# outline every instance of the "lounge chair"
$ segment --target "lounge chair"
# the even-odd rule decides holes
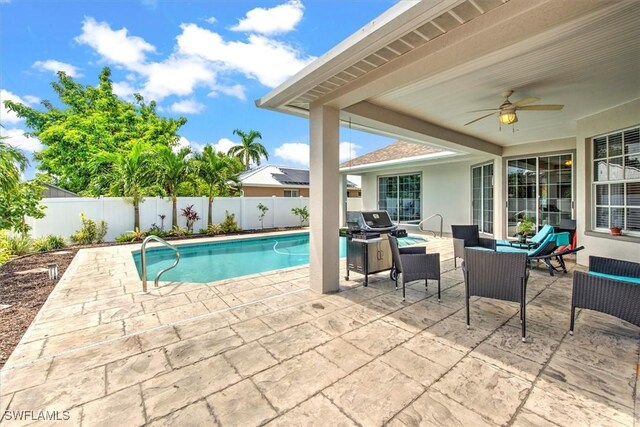
[[[563,256],[573,254],[585,248],[581,247],[573,249],[569,245],[570,241],[568,232],[551,233],[535,248],[528,250],[510,246],[497,246],[496,249],[498,252],[509,253],[526,253],[528,258],[529,265],[531,268],[534,261],[542,261],[548,269],[551,276],[556,272],[562,271],[567,274],[566,267]],[[558,266],[553,265],[552,261],[556,261]]]
[[[588,309],[612,315],[640,327],[640,263],[600,257],[589,256],[589,269],[587,273],[575,271],[573,278],[573,289],[571,309],[570,333],[572,336],[574,331],[575,309],[580,308]]]
[[[405,283],[417,280],[425,280],[425,288],[428,284],[428,280],[437,280],[438,286],[438,302],[441,298],[440,273],[440,253],[434,253],[428,254],[425,247],[411,247],[399,248],[396,236],[389,235],[388,238],[391,249],[395,272],[392,276],[395,281],[395,287],[398,288],[398,276],[401,276],[403,295],[403,301],[405,298]]]
[[[524,243],[512,240],[497,240],[496,243],[497,246],[508,246],[512,247],[521,248],[532,249],[538,247],[550,234],[554,232],[554,228],[550,225],[546,224],[533,236]]]
[[[466,248],[465,253],[465,258],[462,266],[465,284],[466,322],[468,329],[470,325],[470,296],[477,296],[515,302],[520,302],[520,312],[522,341],[526,341],[526,287],[529,275],[527,264],[528,259],[525,252],[514,252],[508,253],[479,250],[474,248]]]
[[[473,247],[481,249],[495,251],[496,249],[496,240],[488,238],[483,238],[479,236],[479,230],[477,225],[451,225],[454,249],[454,268],[457,268],[457,258],[460,258],[464,260],[465,248],[469,247]]]

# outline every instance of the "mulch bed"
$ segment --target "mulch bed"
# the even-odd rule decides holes
[[[51,292],[71,262],[78,250],[74,248],[67,248],[63,250],[44,253],[27,255],[8,262],[0,267],[0,305],[10,305],[9,308],[0,309],[0,367],[2,367],[22,337]],[[54,281],[50,280],[46,265],[51,263],[58,264],[58,279]],[[46,270],[41,272],[33,272],[25,274],[18,274],[18,272],[42,268]]]

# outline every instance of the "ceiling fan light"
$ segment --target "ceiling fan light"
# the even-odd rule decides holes
[[[515,111],[501,111],[499,115],[499,119],[502,124],[507,125],[512,124],[518,121],[517,115],[516,115]]]

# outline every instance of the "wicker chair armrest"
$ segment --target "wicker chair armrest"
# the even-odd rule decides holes
[[[589,256],[589,270],[595,272],[606,274],[634,277],[640,277],[640,263],[608,258],[593,256]]]
[[[426,254],[426,247],[422,246],[414,246],[412,247],[405,247],[399,248],[400,255],[405,254]]]
[[[464,253],[465,243],[464,239],[454,238],[453,237],[454,255],[460,258],[464,258]]]
[[[495,239],[485,238],[479,238],[479,246],[485,248],[490,249],[495,251],[496,249],[496,241]]]

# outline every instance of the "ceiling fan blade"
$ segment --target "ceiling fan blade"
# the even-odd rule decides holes
[[[513,105],[517,107],[531,104],[540,100],[540,98],[534,97],[526,97],[528,98],[524,98],[518,101],[513,103]]]
[[[483,112],[488,111],[498,111],[501,109],[499,108],[491,108],[489,109],[484,109],[468,111],[467,113]]]
[[[494,115],[496,113],[492,113],[485,115],[475,119],[465,124],[464,126],[466,126],[476,122],[490,116]]]
[[[560,110],[564,107],[564,105],[554,104],[549,104],[545,105],[534,105],[519,107],[517,107],[517,110],[543,111]]]

